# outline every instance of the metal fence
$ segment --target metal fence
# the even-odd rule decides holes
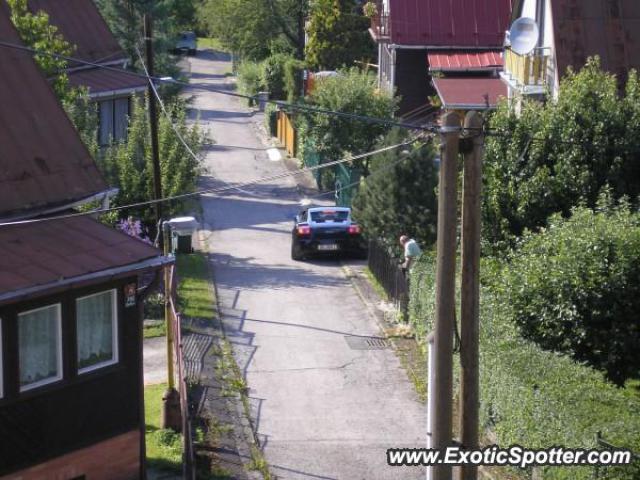
[[[181,323],[181,315],[175,306],[176,290],[175,265],[170,265],[170,280],[171,290],[170,301],[172,317],[172,329],[175,359],[174,360],[175,369],[174,371],[177,376],[177,380],[176,384],[180,399],[180,405],[182,426],[183,448],[183,479],[195,480],[195,468],[192,425],[191,411],[189,407],[188,387],[186,381],[186,370],[184,362],[184,357]]]
[[[369,244],[368,268],[385,291],[390,300],[394,302],[404,317],[407,313],[409,300],[409,290],[408,279],[400,267],[398,258],[391,255],[387,249],[372,239]]]

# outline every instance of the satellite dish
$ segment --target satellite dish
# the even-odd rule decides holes
[[[534,19],[526,17],[521,17],[512,24],[510,31],[509,39],[512,51],[520,55],[525,55],[530,53],[537,45],[539,38],[539,29],[537,24]]]

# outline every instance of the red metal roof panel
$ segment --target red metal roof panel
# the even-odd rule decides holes
[[[119,72],[113,70],[109,70],[94,68],[83,70],[77,70],[69,73],[68,77],[71,85],[76,86],[83,86],[89,89],[89,95],[103,95],[112,93],[138,91],[144,91],[147,85],[146,80],[123,69]]]
[[[67,41],[76,46],[74,56],[83,60],[94,62],[106,62],[123,59],[127,57],[125,53],[114,36],[92,0],[28,0],[29,9],[34,12],[42,10],[49,15],[50,23],[56,26]]]
[[[498,100],[502,97],[507,98],[507,87],[501,79],[497,78],[477,77],[479,78],[441,78],[433,79],[433,83],[439,96],[443,103],[443,107],[447,109],[471,110],[470,109],[482,110],[496,107]]]
[[[468,51],[464,52],[458,51],[432,51],[428,53],[428,62],[430,71],[463,71],[476,70],[499,69],[503,68],[503,59],[500,51]]]
[[[509,27],[512,2],[508,0],[389,0],[391,39],[392,44],[431,47],[469,47],[502,48],[505,32]]]
[[[0,48],[0,141],[0,216],[24,213],[42,208],[63,205],[86,198],[106,190],[107,186],[95,163],[49,85],[29,53],[8,48]],[[10,20],[6,2],[0,1],[0,40],[16,44],[22,44],[18,34]]]
[[[137,239],[112,229],[88,217],[75,217],[62,220],[53,220],[29,224],[0,226],[0,293],[7,293],[27,288],[49,285],[53,288],[57,282],[118,267],[123,267],[161,256],[159,250]]]

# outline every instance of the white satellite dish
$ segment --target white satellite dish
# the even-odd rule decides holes
[[[511,46],[511,50],[520,55],[525,55],[530,53],[537,45],[539,38],[539,29],[535,20],[527,17],[521,17],[512,24],[510,31],[509,39]]]

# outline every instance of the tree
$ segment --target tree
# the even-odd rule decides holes
[[[320,70],[335,70],[339,68],[352,66],[355,61],[367,61],[374,57],[373,43],[368,32],[369,20],[363,15],[357,12],[355,0],[316,0],[311,7],[309,24],[307,29],[308,41],[306,48],[306,61],[311,69]]]
[[[397,100],[390,94],[378,89],[375,76],[366,72],[362,72],[355,67],[341,72],[338,76],[322,78],[316,82],[314,89],[307,99],[309,104],[320,109],[336,111],[391,120],[397,108]],[[372,150],[379,140],[389,129],[386,125],[319,113],[301,113],[298,121],[305,135],[309,137],[323,161],[332,161],[347,153],[359,154]],[[367,174],[367,163],[360,160],[354,163]]]
[[[630,72],[624,94],[620,96],[615,76],[600,71],[598,58],[589,60],[579,73],[570,72],[560,85],[559,99],[542,105],[534,101],[525,101],[519,115],[504,102],[490,119],[492,134],[487,140],[483,216],[484,238],[493,247],[509,247],[527,229],[536,229],[545,225],[548,217],[555,212],[568,216],[572,208],[582,202],[593,208],[603,187],[609,184],[614,199],[626,195],[635,200],[640,192],[640,84],[635,72]]]
[[[123,205],[147,200],[154,197],[153,180],[153,170],[148,117],[143,101],[136,101],[130,122],[127,142],[112,145],[100,161],[100,165],[110,184],[119,187],[119,192],[114,201],[114,205]],[[172,126],[172,122],[194,152],[200,152],[206,137],[197,126],[188,126],[186,119],[186,109],[183,101],[177,100],[167,107],[171,114],[172,121],[160,114],[159,119],[159,138],[162,193],[166,197],[195,191],[197,180],[202,168],[200,160],[192,157],[178,138]],[[142,220],[148,227],[153,227],[154,219],[152,209],[143,208],[122,211],[123,219],[131,215]],[[167,215],[173,215],[185,210],[185,202],[171,202],[167,208]]]
[[[396,247],[400,234],[409,234],[424,246],[433,244],[436,236],[437,214],[437,204],[436,191],[438,179],[437,168],[434,163],[435,151],[431,145],[419,145],[383,152],[372,157],[369,176],[361,183],[360,188],[354,199],[353,208],[354,215],[363,226],[368,236],[376,239],[390,247]],[[399,143],[407,139],[407,134],[395,127],[376,147],[382,147]]]
[[[219,39],[225,46],[245,60],[261,61],[273,53],[282,53],[293,54],[302,59],[304,39],[303,20],[306,16],[307,2],[298,0],[205,0],[199,9],[200,22],[210,35]]]
[[[504,278],[510,306],[513,310],[515,319],[525,337],[534,341],[546,349],[569,354],[575,358],[605,372],[610,380],[621,386],[627,378],[639,378],[640,374],[640,292],[640,214],[632,211],[625,202],[613,207],[610,198],[603,197],[596,211],[583,207],[574,208],[571,218],[565,220],[558,214],[551,216],[547,229],[538,234],[527,233],[511,258]]]
[[[29,11],[26,0],[7,0],[11,13],[11,19],[19,33],[23,42],[27,46],[47,53],[34,55],[34,59],[47,78],[53,77],[53,87],[59,99],[71,99],[74,94],[70,88],[67,75],[63,72],[67,66],[66,60],[52,56],[51,54],[66,56],[72,56],[76,47],[66,41],[58,31],[57,27],[50,24],[48,14],[42,10],[34,14]]]

